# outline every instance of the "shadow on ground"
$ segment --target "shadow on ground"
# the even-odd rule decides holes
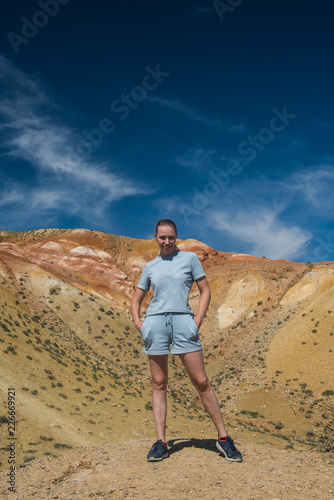
[[[178,452],[185,448],[197,448],[204,449],[220,454],[216,447],[216,439],[205,439],[189,438],[191,439],[183,438],[179,438],[177,439],[173,439],[168,441],[169,451],[170,455],[174,453]]]

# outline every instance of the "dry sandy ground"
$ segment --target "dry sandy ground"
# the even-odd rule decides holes
[[[82,499],[101,498],[113,500],[127,498],[163,500],[171,498],[183,500],[193,498],[235,500],[267,499],[272,500],[288,500],[310,499],[325,500],[334,498],[333,454],[322,455],[314,452],[275,449],[270,446],[260,445],[255,446],[245,441],[236,441],[237,446],[245,454],[243,463],[229,463],[216,451],[214,439],[178,439],[169,441],[170,457],[158,463],[147,463],[146,454],[152,443],[148,440],[129,441],[90,448],[81,448],[60,453],[57,458],[45,458],[33,461],[18,469],[16,480],[17,490],[16,494],[8,493],[6,483],[6,473],[1,473],[0,498],[9,500],[38,499]]]

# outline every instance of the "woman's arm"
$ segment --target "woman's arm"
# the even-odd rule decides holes
[[[144,298],[147,293],[147,290],[143,290],[137,287],[134,295],[132,299],[131,308],[132,315],[135,327],[140,332],[143,323],[140,319],[140,312],[141,304]]]
[[[198,312],[194,319],[198,327],[200,327],[204,319],[209,306],[210,301],[211,297],[211,293],[209,285],[206,277],[202,277],[195,281],[199,289],[200,293],[199,305]]]

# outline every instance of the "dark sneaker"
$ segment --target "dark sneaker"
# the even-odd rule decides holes
[[[229,461],[241,462],[243,459],[242,460],[242,455],[237,449],[234,444],[233,440],[230,436],[226,436],[226,440],[224,439],[218,438],[216,445],[217,449],[223,454],[225,458]]]
[[[167,444],[165,443],[160,439],[154,443],[147,456],[147,460],[150,461],[160,461],[169,456],[168,450],[167,448]]]

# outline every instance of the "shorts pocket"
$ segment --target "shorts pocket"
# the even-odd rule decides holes
[[[188,323],[190,330],[188,338],[190,341],[197,342],[199,338],[198,332],[199,330],[199,328],[191,315],[188,315]]]
[[[142,336],[144,344],[144,347],[147,349],[151,346],[152,342],[153,341],[149,338],[150,336],[149,324],[150,322],[150,316],[146,317],[141,328],[140,332]]]
[[[147,326],[149,317],[145,317],[145,318],[140,331],[141,334],[144,338],[144,335],[147,330]]]

